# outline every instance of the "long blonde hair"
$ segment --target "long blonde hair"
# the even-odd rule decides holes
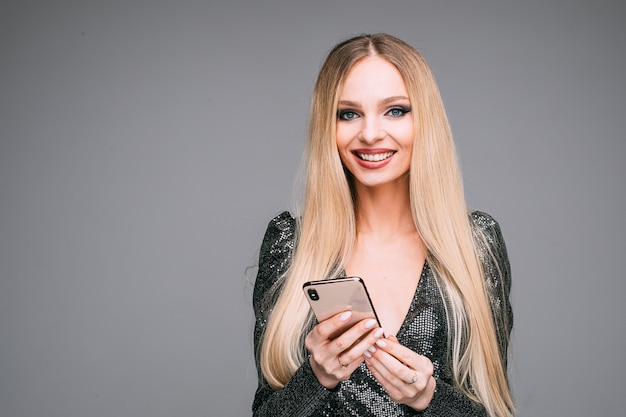
[[[297,244],[291,265],[274,289],[279,292],[263,336],[260,354],[261,369],[266,380],[275,389],[282,388],[306,358],[303,339],[312,322],[312,315],[302,292],[302,284],[309,279],[336,276],[349,258],[356,235],[354,196],[340,160],[335,139],[338,94],[349,70],[360,60],[368,56],[378,55],[396,66],[405,81],[413,111],[415,134],[410,172],[410,199],[414,223],[428,250],[428,260],[447,303],[449,334],[455,384],[469,396],[483,404],[491,416],[504,417],[513,415],[513,402],[498,342],[494,320],[485,286],[485,278],[474,242],[455,150],[447,118],[436,82],[426,62],[418,52],[405,42],[386,34],[358,36],[340,43],[331,50],[320,71],[313,93],[309,125],[303,211],[298,224]]]

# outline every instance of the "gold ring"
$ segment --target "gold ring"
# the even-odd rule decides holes
[[[347,365],[342,364],[340,359],[338,355],[337,358],[338,363],[340,366],[342,370],[346,370],[347,369]]]

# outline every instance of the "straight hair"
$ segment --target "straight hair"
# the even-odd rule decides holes
[[[424,58],[407,43],[387,34],[360,35],[340,43],[332,49],[321,68],[312,96],[305,161],[306,167],[302,213],[297,222],[296,244],[291,264],[269,294],[270,299],[276,300],[263,335],[259,358],[264,377],[273,389],[281,389],[306,359],[304,339],[313,322],[313,317],[302,291],[302,284],[310,277],[335,278],[350,257],[356,235],[355,196],[341,162],[336,145],[336,118],[339,92],[351,67],[368,56],[379,56],[394,65],[403,77],[411,102],[415,133],[409,177],[410,205],[415,226],[427,248],[427,259],[446,305],[454,384],[472,399],[482,403],[491,417],[509,417],[513,415],[514,405],[507,378],[505,352],[500,352],[494,319],[485,283],[485,276],[476,246],[466,204],[457,156],[444,106],[434,77]]]

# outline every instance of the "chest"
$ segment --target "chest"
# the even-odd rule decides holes
[[[345,268],[346,276],[359,276],[364,280],[373,304],[386,335],[393,335],[397,334],[406,318],[417,289],[425,260],[425,255],[415,248],[402,247],[376,251],[364,249],[356,250]]]

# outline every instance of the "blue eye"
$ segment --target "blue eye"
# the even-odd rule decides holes
[[[347,121],[355,119],[359,116],[358,115],[356,112],[349,110],[343,110],[338,113],[338,118],[341,120],[345,120]]]
[[[395,107],[390,109],[387,113],[387,115],[394,118],[398,118],[401,117],[410,112],[410,108],[399,107]]]

